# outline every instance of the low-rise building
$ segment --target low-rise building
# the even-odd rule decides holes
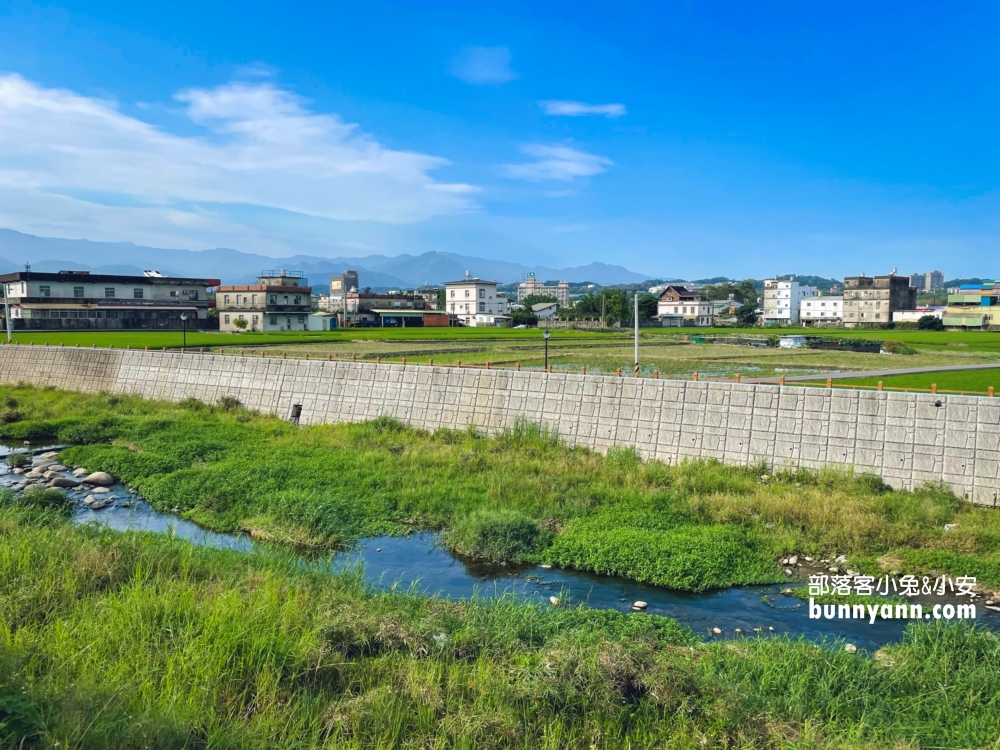
[[[355,270],[346,270],[340,274],[335,274],[330,277],[330,285],[329,294],[324,307],[321,301],[321,309],[330,312],[342,311],[344,307],[345,295],[350,292],[359,290],[359,273]]]
[[[799,322],[800,309],[802,300],[816,295],[817,291],[815,287],[800,284],[793,278],[787,281],[780,281],[776,279],[769,279],[764,281],[762,323],[769,324],[794,323]]]
[[[711,301],[702,299],[701,294],[690,290],[683,286],[677,285],[669,285],[661,294],[658,300],[657,308],[658,318],[664,327],[706,327],[713,325],[714,315],[714,306]]]
[[[842,296],[814,296],[802,298],[800,302],[799,321],[805,325],[820,323],[842,323],[844,299]]]
[[[422,296],[417,294],[391,293],[386,294],[349,292],[346,297],[344,310],[342,314],[342,324],[349,326],[409,327],[449,326],[448,314],[430,309]]]
[[[192,328],[215,328],[215,322],[208,314],[212,305],[208,291],[220,283],[219,279],[174,278],[150,271],[142,276],[95,274],[84,271],[63,271],[48,273],[27,270],[0,275],[9,305],[12,328],[23,329],[179,329],[185,326]]]
[[[425,283],[424,287],[414,290],[414,294],[421,297],[425,302],[427,309],[432,310],[439,310],[439,303],[440,289]]]
[[[945,327],[955,329],[993,329],[1000,328],[1000,284],[991,280],[985,280],[981,283],[961,285],[954,294],[949,294],[947,306],[942,320]]]
[[[497,292],[498,282],[475,278],[468,271],[465,280],[445,282],[446,298],[446,312],[455,317],[462,324],[469,326],[507,326],[510,320],[508,299]]]
[[[556,315],[558,311],[558,303],[552,302],[543,302],[532,305],[532,313],[540,320],[545,320],[550,319]]]
[[[517,301],[521,302],[529,296],[553,296],[559,305],[564,307],[569,305],[569,281],[558,281],[556,285],[546,285],[536,279],[534,273],[528,272],[523,282],[518,285],[517,296]]]
[[[336,329],[338,322],[338,314],[334,312],[312,312],[308,318],[308,331],[327,331]]]
[[[309,331],[309,316],[312,311],[312,290],[301,272],[290,272],[282,269],[262,271],[256,285],[230,285],[217,287],[216,296],[220,331],[237,332],[242,330],[253,331]]]
[[[914,310],[902,310],[893,312],[892,323],[918,323],[921,318],[929,316],[939,319],[943,318],[946,308],[942,307],[919,307]]]
[[[913,310],[916,306],[916,289],[910,286],[909,278],[894,273],[884,276],[868,277],[863,274],[856,277],[846,277],[844,281],[844,327],[854,327],[861,325],[884,326],[892,322],[892,313],[898,310]]]

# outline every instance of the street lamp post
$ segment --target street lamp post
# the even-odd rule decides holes
[[[182,312],[180,316],[182,323],[182,349],[186,349],[186,322],[188,318],[186,312]]]
[[[545,370],[548,371],[548,343],[550,336],[550,331],[546,328],[543,332],[543,336],[545,348],[544,351],[545,351],[544,358]]]

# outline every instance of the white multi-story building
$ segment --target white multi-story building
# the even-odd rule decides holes
[[[817,291],[815,287],[801,285],[793,279],[788,281],[779,281],[775,279],[764,280],[763,309],[762,319],[765,324],[799,322],[800,305],[803,299],[815,296]]]
[[[468,271],[465,280],[445,282],[446,296],[446,311],[457,318],[463,324],[474,327],[483,326],[507,326],[510,320],[508,299],[497,292],[498,282],[474,278]]]
[[[658,298],[657,313],[662,325],[666,327],[706,327],[713,325],[714,313],[714,306],[711,301],[703,299],[699,293],[690,291],[686,287],[678,285],[668,285]]]
[[[799,321],[805,324],[822,322],[827,323],[843,323],[843,308],[844,300],[843,296],[814,296],[801,299],[800,304]]]

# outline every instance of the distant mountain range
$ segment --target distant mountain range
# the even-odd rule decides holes
[[[463,278],[467,270],[475,276],[507,283],[519,281],[530,271],[540,280],[586,281],[604,286],[641,282],[649,277],[619,266],[595,262],[585,266],[556,269],[440,252],[429,252],[418,255],[347,257],[327,258],[305,255],[277,258],[225,248],[197,251],[143,247],[128,242],[116,243],[38,237],[0,228],[0,272],[21,270],[27,262],[36,271],[85,270],[95,273],[139,275],[146,269],[156,270],[168,276],[218,278],[225,283],[239,284],[252,282],[261,270],[279,268],[303,272],[315,288],[326,289],[330,275],[349,269],[358,270],[360,284],[375,289],[408,288]]]

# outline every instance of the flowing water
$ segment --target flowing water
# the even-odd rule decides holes
[[[870,650],[900,639],[907,621],[891,619],[861,620],[809,619],[807,602],[780,593],[782,589],[804,583],[740,587],[693,594],[637,583],[620,578],[539,566],[530,566],[508,569],[479,564],[453,556],[440,544],[437,534],[427,532],[401,537],[380,537],[363,540],[349,551],[332,555],[327,563],[331,572],[361,567],[365,581],[375,587],[412,588],[428,595],[460,599],[509,595],[549,606],[550,596],[560,597],[561,605],[581,603],[594,608],[631,611],[633,602],[641,600],[649,603],[645,613],[668,616],[702,634],[717,638],[732,638],[740,628],[744,637],[768,636],[785,634],[817,641],[840,639]],[[116,498],[115,505],[96,511],[78,502],[72,517],[76,523],[96,522],[121,531],[129,530],[171,534],[198,545],[251,553],[258,545],[246,535],[212,532],[179,517],[157,511],[119,484],[109,489]],[[977,623],[1000,631],[1000,614],[984,609],[981,599],[977,601]],[[956,603],[956,598],[927,597],[908,600],[930,609],[933,604]],[[4,485],[20,478],[9,474],[0,478]],[[81,501],[86,492],[70,492]],[[712,635],[712,628],[721,628],[722,635]]]

